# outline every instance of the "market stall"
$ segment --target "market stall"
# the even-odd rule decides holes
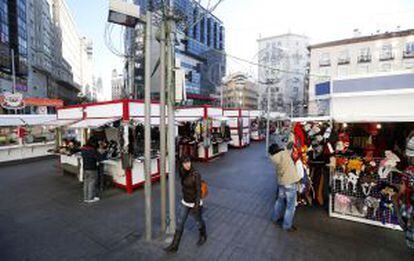
[[[73,120],[77,122],[64,126],[66,129],[75,130],[75,136],[81,144],[85,143],[87,139],[94,137],[95,139],[105,141],[108,145],[108,159],[102,162],[104,169],[104,173],[111,177],[115,185],[126,190],[129,193],[144,183],[144,129],[143,125],[144,119],[144,106],[143,102],[134,100],[119,100],[115,101],[87,104],[65,107],[58,109],[57,116],[58,121]],[[152,143],[151,160],[151,169],[152,181],[159,180],[159,134],[157,137],[159,120],[159,104],[152,103],[151,106]],[[77,174],[81,182],[83,180],[82,161],[81,156],[75,151],[75,153],[61,153],[61,165],[63,170]]]
[[[250,119],[249,112],[250,111],[238,108],[236,109],[231,109],[227,108],[223,110],[223,115],[229,119],[229,124],[231,132],[231,141],[229,145],[235,148],[244,148],[250,144]]]
[[[253,141],[262,141],[266,139],[266,121],[263,117],[263,112],[259,110],[250,110],[249,112],[250,126],[250,139]]]
[[[0,162],[6,162],[41,157],[50,155],[49,151],[55,147],[55,135],[54,128],[51,128],[47,123],[57,118],[56,115],[15,115],[0,115]]]
[[[228,143],[230,140],[230,129],[227,123],[227,118],[223,117],[223,111],[221,108],[206,106],[195,106],[193,107],[181,107],[176,110],[175,114],[176,120],[179,124],[179,135],[178,139],[179,149],[179,156],[190,156],[202,160],[207,161],[215,157],[222,155],[228,151]]]
[[[399,195],[399,187],[404,176],[408,173],[414,162],[408,155],[409,141],[414,134],[414,116],[412,112],[414,96],[414,91],[408,90],[401,90],[370,92],[357,95],[353,93],[333,94],[331,104],[332,116],[335,120],[338,134],[335,156],[335,163],[331,171],[331,185],[332,186],[330,216],[394,229],[401,229],[398,221],[395,198]],[[364,109],[359,105],[364,103]],[[413,215],[411,210],[407,215]]]

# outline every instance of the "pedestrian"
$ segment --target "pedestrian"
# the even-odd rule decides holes
[[[189,214],[193,215],[197,224],[199,231],[199,239],[197,243],[200,246],[204,244],[207,240],[206,227],[205,223],[202,217],[203,206],[203,202],[201,196],[201,175],[193,168],[190,157],[185,157],[181,162],[179,169],[179,175],[181,179],[182,192],[181,209],[181,213],[179,221],[174,236],[172,243],[164,251],[170,252],[174,252],[178,251],[179,245],[183,232],[185,224]]]
[[[277,144],[272,144],[269,148],[270,159],[276,168],[278,187],[278,197],[274,206],[274,210],[272,214],[272,221],[278,224],[282,224],[282,228],[286,231],[291,232],[298,230],[293,224],[294,217],[296,206],[298,183],[301,179],[300,175],[298,174],[292,158],[290,149],[285,149]],[[288,148],[293,147],[289,143]]]
[[[99,198],[103,197],[102,196],[103,191],[104,187],[104,166],[103,161],[107,160],[108,156],[108,148],[107,143],[103,140],[102,140],[98,142],[97,157],[98,155],[98,164],[96,188],[96,193]]]
[[[97,145],[94,139],[90,138],[85,145],[81,149],[81,154],[83,162],[83,180],[84,186],[83,184],[84,194],[84,203],[92,203],[100,200],[96,195],[96,185],[98,177],[98,154],[96,149]]]

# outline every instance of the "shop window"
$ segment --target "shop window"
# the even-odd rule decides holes
[[[358,68],[358,73],[361,74],[365,74],[369,73],[369,66],[367,65],[359,65]]]

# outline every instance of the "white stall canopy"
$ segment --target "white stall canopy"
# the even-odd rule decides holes
[[[38,125],[45,125],[46,122],[48,122],[52,121],[56,119],[56,115],[0,115],[0,126],[20,126],[31,125],[29,126]]]
[[[317,116],[313,117],[311,116],[309,117],[305,117],[291,118],[291,122],[302,122],[300,123],[307,122],[323,122],[330,121],[333,119],[329,116]]]
[[[87,119],[79,121],[74,124],[69,126],[69,128],[77,129],[88,128],[93,129],[101,127],[114,122],[120,119],[121,118],[113,118],[107,119],[109,118],[105,118],[101,119]]]
[[[61,127],[70,125],[75,123],[78,120],[54,120],[46,122],[43,124],[47,126]]]
[[[414,90],[401,90],[397,92],[391,92],[385,91],[367,94],[349,95],[350,94],[333,95],[332,100],[332,116],[335,121],[340,122],[414,122]]]

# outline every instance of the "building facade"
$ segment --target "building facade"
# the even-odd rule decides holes
[[[234,73],[236,74],[229,75],[225,81],[222,86],[222,96],[223,102],[222,106],[225,108],[239,108],[257,110],[259,100],[258,87],[249,77],[242,73]]]
[[[363,86],[369,86],[364,79],[369,79],[377,81],[377,86],[388,85],[384,83],[378,83],[378,80],[384,79],[395,79],[396,83],[400,83],[406,78],[398,76],[413,73],[414,71],[414,30],[406,30],[404,31],[390,32],[366,36],[357,36],[353,38],[317,44],[310,46],[311,60],[310,66],[309,93],[309,113],[315,115],[328,115],[330,112],[330,101],[332,89],[336,89],[335,85],[343,91],[344,88],[341,83],[346,81],[351,91],[355,88],[361,91],[364,89],[362,85],[358,87],[355,82],[364,82]]]
[[[12,53],[14,53],[14,61],[16,77],[16,91],[24,92],[28,92],[27,84],[28,72],[27,68],[28,64],[28,48],[27,33],[26,10],[26,0],[1,0],[0,3],[0,57],[0,92],[13,92],[12,67]]]
[[[112,96],[112,100],[116,100],[121,99],[126,97],[125,94],[125,90],[124,79],[123,74],[120,73],[119,74],[115,68],[112,72],[111,84]]]
[[[214,100],[211,96],[222,83],[222,79],[225,75],[226,69],[226,61],[224,53],[225,45],[225,30],[222,21],[216,17],[202,6],[198,1],[190,0],[173,0],[174,14],[184,18],[177,25],[178,32],[176,35],[177,40],[175,50],[176,64],[183,72],[185,76],[185,90],[188,104],[203,104],[210,103]],[[135,41],[128,39],[132,35],[127,33],[127,50],[134,49],[137,61],[135,71],[135,81],[136,91],[139,97],[143,95],[144,77],[144,68],[143,35],[142,31],[137,31]],[[152,56],[155,63],[159,56],[159,46],[157,41],[153,40]],[[135,4],[139,5],[143,13],[145,13],[147,2],[146,0],[134,0]],[[160,86],[156,79],[160,78],[155,74],[152,81],[152,86]],[[155,10],[159,10],[162,1],[154,1]],[[155,98],[158,90],[153,91]]]
[[[260,87],[259,108],[265,110],[267,108],[268,95],[267,94],[268,88],[270,88],[270,110],[277,112],[292,113],[296,116],[300,116],[304,114],[306,110],[306,89],[308,77],[309,53],[307,48],[309,44],[309,38],[305,36],[290,33],[277,36],[258,39],[258,61],[260,65],[258,69],[258,76]]]

